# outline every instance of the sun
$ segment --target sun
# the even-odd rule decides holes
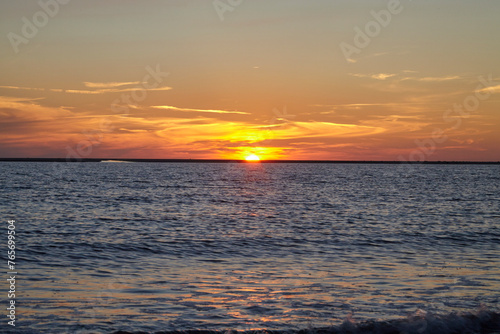
[[[248,155],[245,159],[247,161],[253,162],[257,162],[261,160],[260,159],[257,155],[253,154]]]

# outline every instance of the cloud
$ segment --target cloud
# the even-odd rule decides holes
[[[325,149],[340,149],[359,141],[363,141],[365,137],[387,132],[402,124],[380,120],[380,124],[345,124],[316,121],[292,121],[276,124],[261,124],[253,122],[219,120],[215,118],[217,113],[242,113],[238,111],[184,108],[165,106],[159,109],[207,113],[199,117],[193,118],[188,115],[184,118],[172,117],[151,118],[131,115],[125,119],[114,115],[94,115],[69,110],[63,107],[55,108],[42,106],[36,99],[0,97],[0,121],[8,131],[2,140],[4,147],[22,147],[24,155],[34,156],[41,148],[54,156],[65,156],[65,148],[68,144],[73,147],[89,138],[99,138],[99,143],[92,146],[94,156],[136,156],[207,157],[233,158],[242,156],[251,149],[264,157],[273,158],[290,155],[292,151],[307,155],[310,149],[318,155],[325,154]],[[100,126],[103,118],[113,125],[111,130],[102,133]],[[53,148],[48,151],[46,144]]]
[[[21,90],[30,90],[41,91],[45,91],[45,89],[43,88],[32,88],[26,87],[8,86],[0,86],[0,88],[6,89]]]
[[[398,74],[387,73],[369,74],[350,73],[351,76],[363,78],[369,78],[379,80],[384,80],[388,78],[396,76]]]
[[[165,119],[164,129],[156,132],[157,136],[164,139],[170,148],[176,147],[191,152],[201,149],[206,150],[211,154],[227,158],[243,157],[249,153],[253,153],[265,158],[277,158],[289,155],[292,151],[297,152],[302,147],[311,149],[313,147],[316,152],[323,152],[324,148],[329,146],[339,148],[349,146],[351,142],[346,142],[347,138],[360,138],[387,131],[383,128],[364,125],[346,124],[327,122],[289,122],[270,127],[266,125],[247,123],[239,121],[221,121],[209,118],[197,118],[195,124],[191,120]],[[298,143],[311,143],[302,145]],[[336,143],[331,141],[340,141]]]
[[[71,89],[49,88],[37,88],[27,87],[5,86],[0,86],[0,88],[9,89],[20,90],[43,91],[47,91],[60,93],[75,94],[85,94],[96,95],[110,93],[118,93],[134,91],[142,89],[149,91],[165,91],[173,89],[167,86],[146,89],[138,85],[136,87],[120,88],[105,88],[94,90]],[[102,85],[111,84],[118,84],[116,83],[101,83]],[[124,85],[133,83],[120,83]],[[100,83],[93,83],[98,85]],[[83,84],[89,84],[87,82]]]
[[[444,81],[457,80],[462,78],[459,76],[444,76],[442,77],[409,77],[401,78],[402,81],[409,80],[419,81],[424,82],[440,82]]]
[[[171,106],[151,106],[151,108],[160,109],[173,110],[177,111],[190,112],[199,112],[208,113],[229,114],[239,114],[248,115],[250,114],[246,112],[236,111],[215,110],[211,109],[201,109],[187,108],[183,108]]]
[[[332,106],[339,107],[356,107],[354,108],[373,106],[394,106],[398,104],[394,103],[353,103],[351,104],[344,104],[334,105]]]
[[[365,136],[385,132],[385,129],[381,127],[373,126],[349,124],[343,124],[328,122],[320,122],[315,121],[311,122],[293,122],[292,124],[288,124],[280,129],[276,130],[276,137],[281,138],[298,138],[327,137],[348,137]]]
[[[458,80],[462,77],[455,75],[453,76],[429,77],[423,77],[409,76],[398,78],[399,81],[407,81],[432,82],[441,82],[445,81]],[[366,74],[358,73],[348,73],[352,76],[362,78],[368,78],[378,80],[385,80],[388,78],[399,76],[399,74],[391,73]],[[403,73],[416,73],[415,71],[405,70],[404,69]]]
[[[189,145],[200,142],[214,142],[230,144],[233,143],[252,145],[253,144],[259,145],[265,142],[267,147],[272,141],[289,140],[307,141],[311,138],[346,138],[367,136],[387,131],[384,128],[366,125],[343,124],[328,122],[287,122],[274,127],[237,121],[226,121],[216,120],[212,118],[182,119],[169,118],[162,120],[164,129],[157,132],[158,136],[165,138],[174,143]]]
[[[416,133],[415,136],[422,136],[418,131],[423,129],[431,124],[431,123],[423,121],[421,115],[410,116],[412,115],[390,115],[384,116],[376,116],[375,119],[365,120],[361,120],[360,123],[366,126],[377,128],[383,128],[387,134],[403,134],[408,138],[412,136],[411,132],[412,133]]]
[[[124,86],[136,85],[136,86],[142,83],[143,82],[137,81],[135,82],[105,82],[101,83],[91,82],[84,82],[84,85],[89,88],[114,88]]]
[[[62,90],[63,93],[74,94],[101,94],[104,92],[98,91],[80,90],[75,90],[69,89],[71,90]],[[60,91],[56,89],[57,90],[52,90],[50,91],[60,92]]]
[[[51,137],[66,131],[69,129],[69,125],[73,127],[75,123],[79,123],[84,119],[77,116],[71,111],[64,107],[46,107],[36,102],[41,99],[16,98],[0,96],[0,131],[3,135],[0,141],[5,142],[17,138],[30,138],[30,140],[39,141],[43,138]]]
[[[24,119],[28,121],[49,120],[58,117],[69,116],[73,114],[64,107],[53,108],[42,106],[34,101],[43,100],[43,98],[20,98],[0,96],[0,119],[8,115],[16,118],[17,119]]]
[[[492,86],[481,88],[483,89],[477,90],[480,92],[499,93],[500,93],[500,85],[495,85],[497,86]]]
[[[395,76],[397,74],[392,74],[378,73],[380,74],[372,75],[373,80],[374,79],[381,80],[384,80],[391,77]]]
[[[18,97],[14,97],[0,96],[0,106],[12,105],[13,104],[25,102],[30,102],[39,100],[43,100],[45,98],[36,98]]]

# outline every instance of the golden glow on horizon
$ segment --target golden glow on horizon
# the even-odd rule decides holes
[[[253,147],[246,146],[242,147],[232,147],[231,151],[221,155],[221,158],[224,159],[247,160],[247,158],[253,155],[257,156],[261,160],[276,160],[281,159],[287,156],[284,152],[285,149],[280,147]]]
[[[259,162],[260,160],[260,159],[257,155],[253,154],[250,155],[245,158],[246,161],[253,162]]]

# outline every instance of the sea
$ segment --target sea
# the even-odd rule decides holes
[[[417,333],[500,333],[500,165],[432,164],[294,163],[128,163],[116,162],[0,162],[0,216],[4,220],[0,245],[2,261],[0,333]],[[15,266],[8,269],[8,224],[15,227]],[[15,271],[15,298],[8,298],[10,273]],[[15,300],[15,326],[8,325],[10,300]]]

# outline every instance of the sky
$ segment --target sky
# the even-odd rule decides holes
[[[0,157],[208,159],[243,159],[252,153],[266,159],[445,161],[500,161],[500,1],[482,0],[239,0],[17,0],[0,2]]]

